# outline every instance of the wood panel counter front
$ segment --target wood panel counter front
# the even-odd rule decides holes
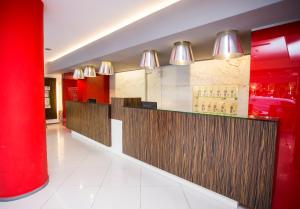
[[[178,112],[124,107],[123,118],[123,152],[138,159],[209,189],[233,199],[250,208],[255,209],[269,209],[271,206],[272,188],[276,143],[277,127],[277,121],[272,121],[209,115]]]
[[[94,140],[108,146],[111,146],[111,136],[110,138],[111,133],[110,110],[110,105],[106,105],[89,103],[78,102],[66,101],[66,127]]]

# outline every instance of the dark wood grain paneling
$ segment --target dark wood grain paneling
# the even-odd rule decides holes
[[[141,98],[111,98],[111,118],[114,119],[121,120],[123,119],[124,111],[123,107],[140,107],[141,105]]]
[[[66,126],[70,129],[101,143],[108,146],[111,146],[111,132],[110,111],[110,106],[108,105],[93,104],[89,103],[74,102],[68,101],[66,104]]]
[[[257,209],[266,209],[270,208],[271,202],[277,128],[277,121],[254,120],[252,119],[205,115],[166,111],[145,109],[129,108],[124,108],[123,129],[123,149],[124,153],[207,188],[230,198],[234,199],[250,208]]]

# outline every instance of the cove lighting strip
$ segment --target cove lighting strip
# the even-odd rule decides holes
[[[81,42],[80,42],[47,60],[48,62],[52,62],[64,56],[81,48],[89,44],[106,36],[114,32],[131,24],[156,12],[176,3],[182,0],[163,0],[158,3],[140,12],[138,12],[124,20],[123,20],[115,25],[104,30],[99,31],[96,35],[88,38]]]

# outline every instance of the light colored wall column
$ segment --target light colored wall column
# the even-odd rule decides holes
[[[111,133],[112,145],[111,147],[113,151],[118,153],[122,153],[122,122],[121,120],[111,119]]]

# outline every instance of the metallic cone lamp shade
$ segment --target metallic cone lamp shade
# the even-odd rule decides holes
[[[113,67],[111,62],[107,61],[102,61],[101,64],[100,68],[98,73],[102,75],[113,75],[114,73]]]
[[[174,43],[174,45],[171,54],[170,60],[170,64],[175,65],[188,65],[194,62],[193,51],[192,53],[191,43],[187,41],[181,41],[183,42],[178,42]]]
[[[238,31],[234,30],[230,30],[228,31],[224,31],[217,34],[217,38],[216,38],[214,46],[213,57],[217,59],[226,59],[239,57],[243,55],[243,51],[241,47],[240,41],[238,37]]]
[[[75,70],[73,74],[73,79],[77,79],[75,80],[80,79],[84,79],[84,75],[82,69],[78,69],[80,68],[76,69]]]
[[[91,66],[86,66],[84,70],[84,77],[96,77],[96,74],[95,67]]]
[[[153,50],[145,50],[142,55],[142,57],[140,63],[140,67],[145,69],[148,72],[150,72],[160,67],[158,58],[157,53],[157,51]]]

